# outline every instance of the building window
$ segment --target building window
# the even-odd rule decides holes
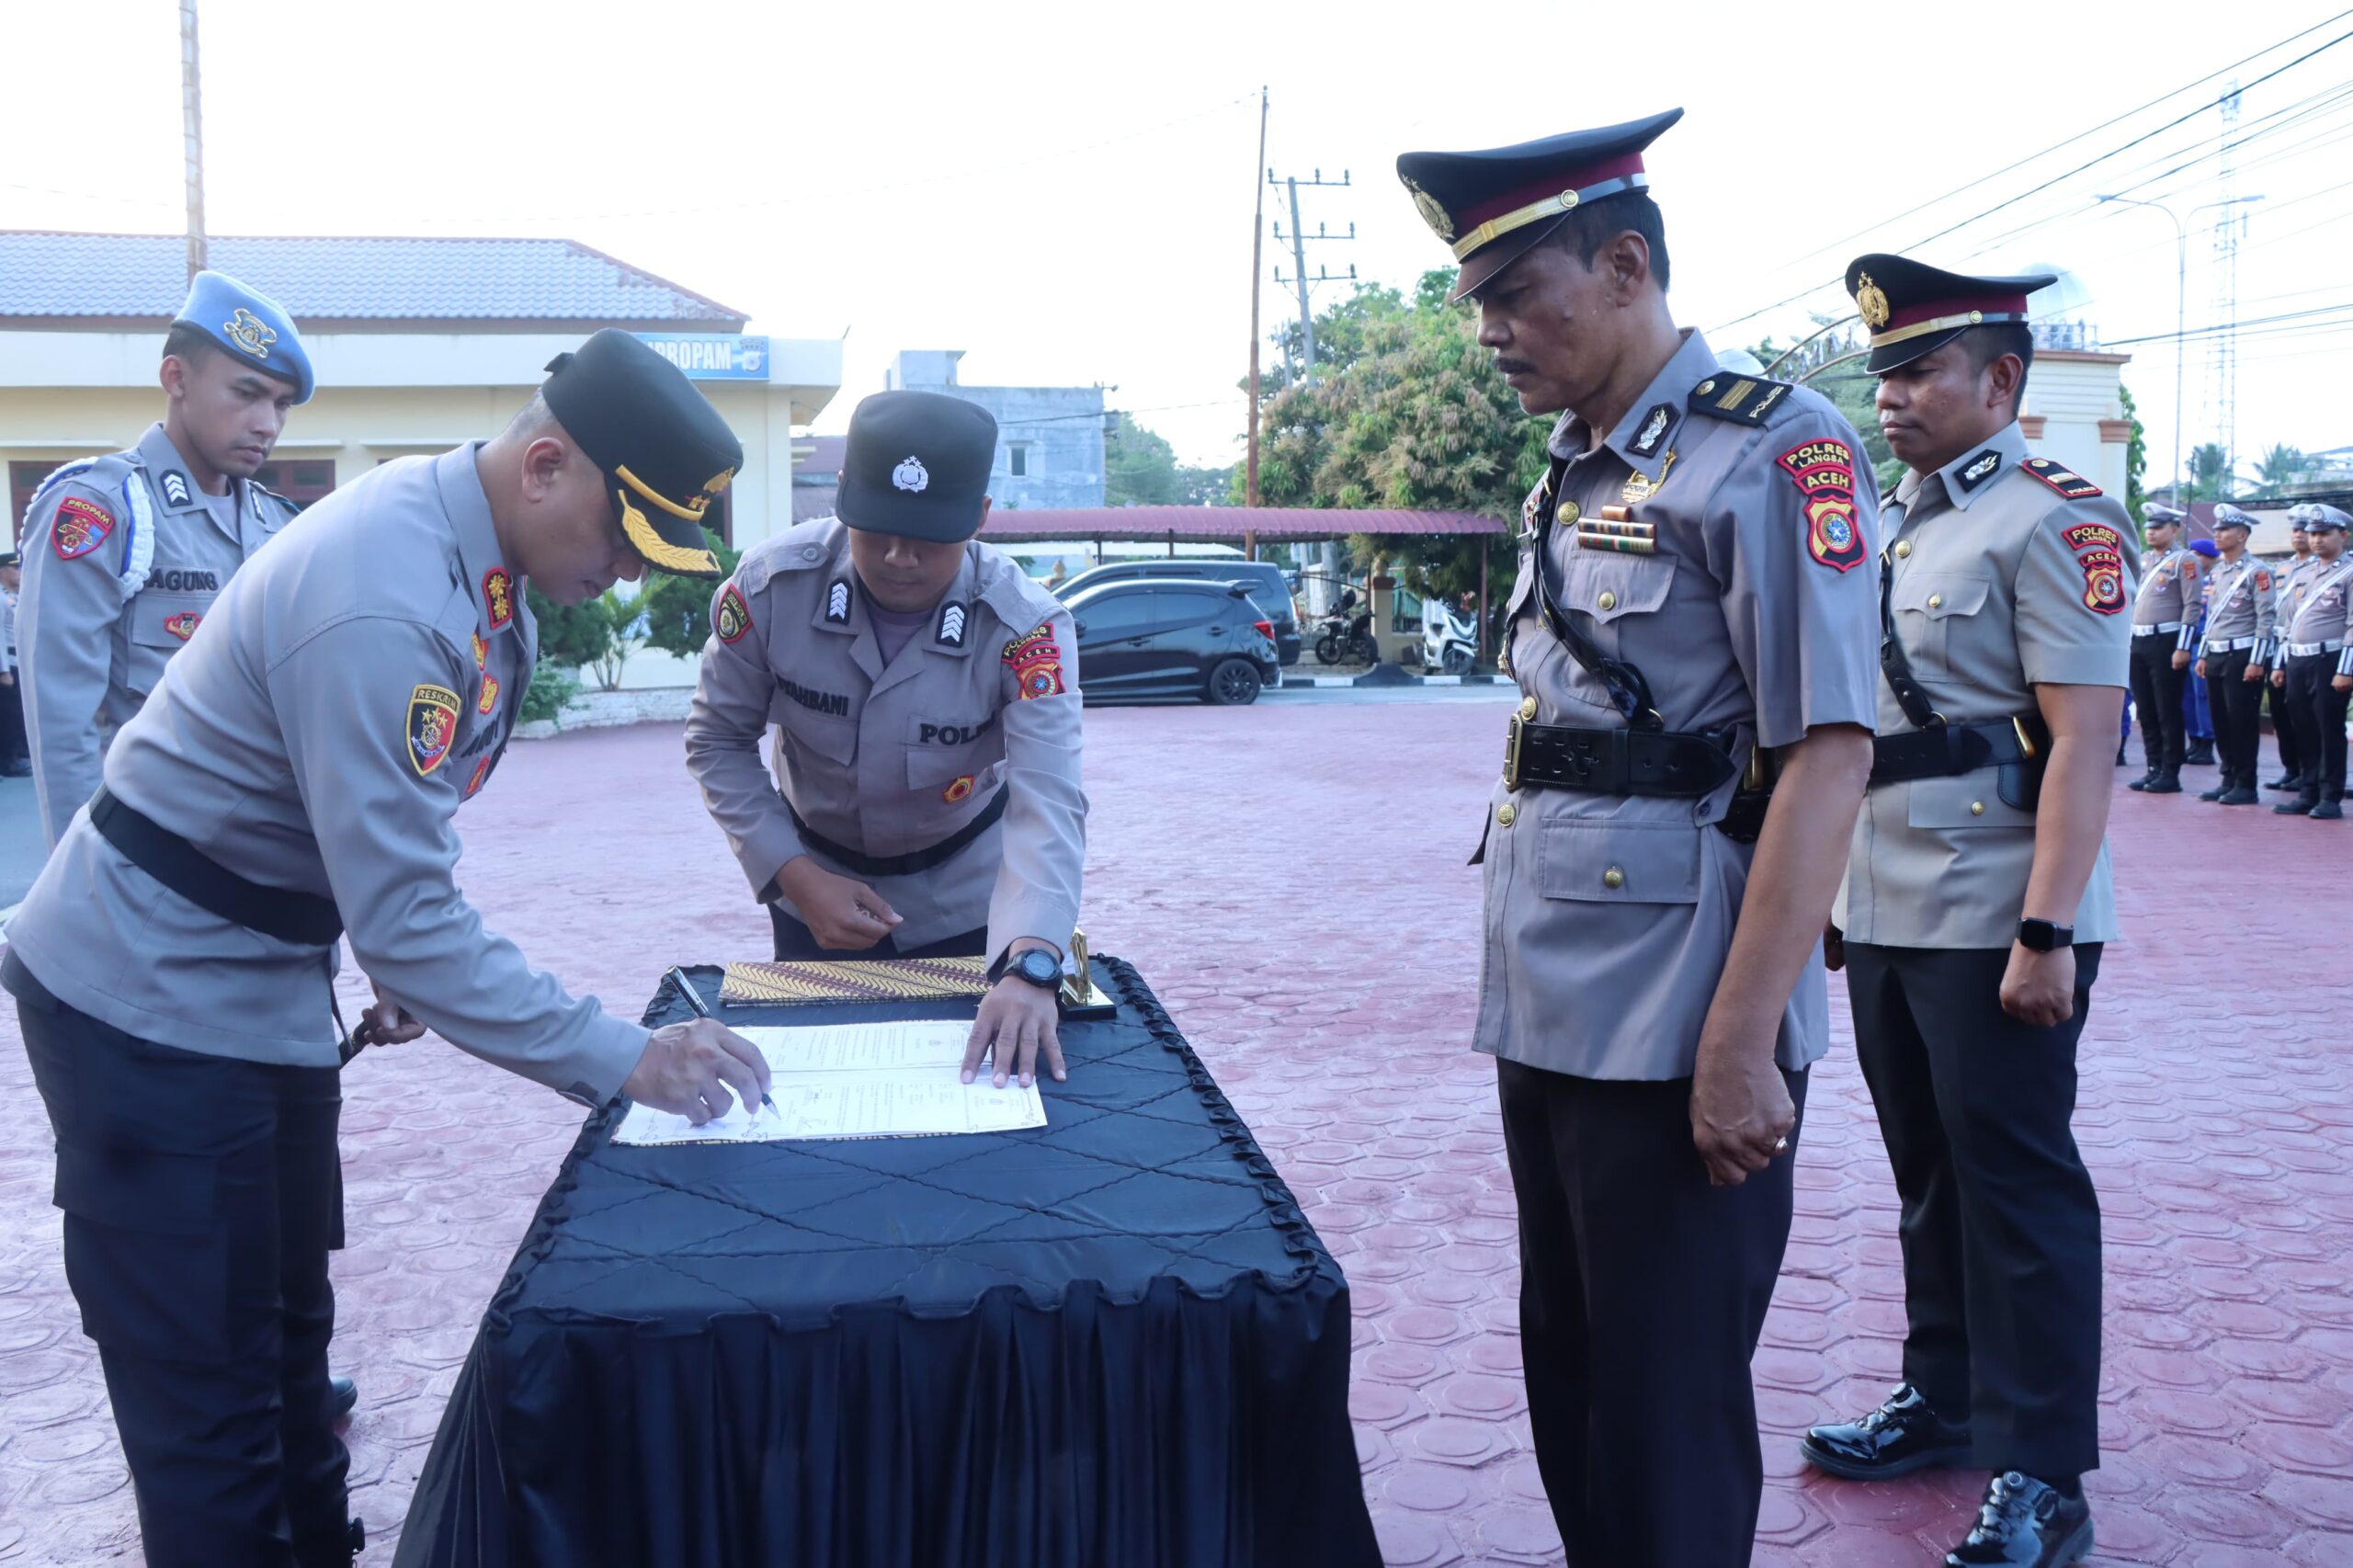
[[[335,463],[330,460],[284,460],[265,464],[253,477],[264,486],[284,496],[303,510],[335,489]]]
[[[1012,477],[1025,477],[1029,471],[1029,446],[1025,443],[1015,443],[1008,446],[1008,472]]]

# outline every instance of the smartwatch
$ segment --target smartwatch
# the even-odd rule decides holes
[[[1052,953],[1042,949],[1030,949],[1009,960],[1001,959],[991,969],[989,977],[992,984],[1008,974],[1041,989],[1055,990],[1062,982],[1062,966]]]
[[[2018,941],[2028,949],[2038,952],[2048,952],[2061,949],[2072,948],[2075,942],[2075,932],[2073,926],[2062,926],[2045,919],[2025,918],[2020,921],[2018,932]]]

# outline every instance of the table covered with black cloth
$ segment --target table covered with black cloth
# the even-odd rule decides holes
[[[1062,1025],[1068,1083],[1041,1079],[1049,1126],[997,1135],[704,1146],[615,1146],[620,1103],[589,1119],[491,1301],[415,1492],[395,1562],[402,1568],[576,1568],[603,1563],[689,1568],[1373,1568],[1378,1562],[1347,1410],[1351,1323],[1347,1282],[1249,1132],[1134,970],[1097,958],[1094,975],[1120,1003],[1115,1018]],[[719,970],[689,971],[705,1000],[731,1026],[957,1017],[952,1002],[719,1007]],[[668,980],[644,1016],[650,1027],[691,1016]]]

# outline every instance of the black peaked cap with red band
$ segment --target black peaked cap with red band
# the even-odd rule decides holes
[[[633,335],[608,327],[550,363],[540,395],[584,455],[603,471],[630,544],[654,568],[683,576],[715,578],[724,574],[704,535],[704,514],[744,463],[742,446],[730,426],[678,367]]]
[[[1434,233],[1452,249],[1461,268],[1449,300],[1466,297],[1551,234],[1576,206],[1648,187],[1642,157],[1644,149],[1684,114],[1679,108],[1640,119],[1507,146],[1466,152],[1413,152],[1398,156],[1396,171]]]
[[[1847,269],[1845,284],[1870,336],[1866,372],[1877,375],[1898,368],[1943,346],[1976,325],[2028,323],[2029,295],[2058,281],[2054,274],[1977,277],[1950,272],[1892,254],[1875,253],[1857,257]]]

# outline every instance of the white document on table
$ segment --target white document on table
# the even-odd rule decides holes
[[[682,1117],[633,1104],[613,1136],[615,1143],[642,1145],[965,1134],[1039,1128],[1048,1123],[1037,1086],[995,1088],[985,1074],[968,1085],[961,1082],[961,1067],[971,1024],[949,1020],[847,1024],[801,1028],[745,1028],[735,1031],[758,1048],[771,1067],[774,1110],[737,1104],[725,1115],[698,1126]]]

